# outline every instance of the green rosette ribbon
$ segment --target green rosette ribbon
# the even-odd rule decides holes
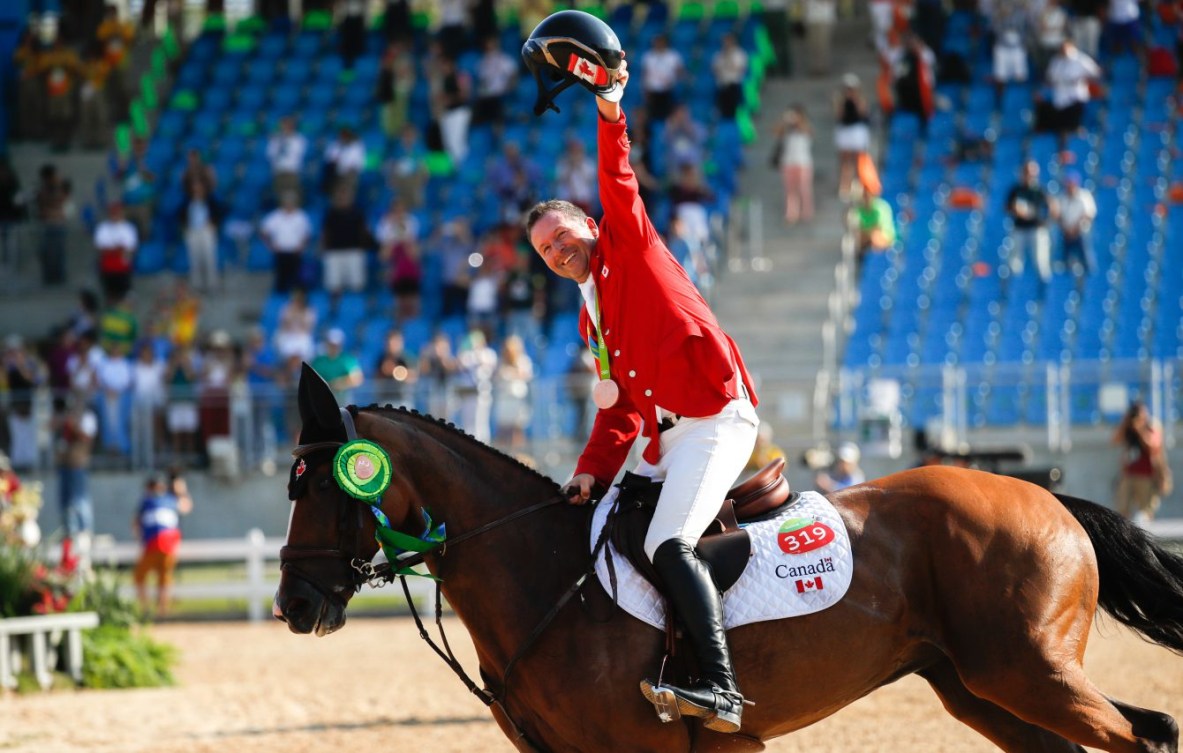
[[[338,449],[333,462],[333,475],[340,488],[352,497],[368,503],[378,500],[390,485],[392,478],[391,462],[387,451],[376,443],[363,439],[357,439],[346,443]]]

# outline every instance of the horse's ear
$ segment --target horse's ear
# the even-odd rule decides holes
[[[298,387],[298,403],[302,426],[299,440],[301,444],[319,441],[340,440],[345,442],[346,436],[345,428],[341,418],[338,403],[328,384],[306,361],[302,366],[301,375]]]

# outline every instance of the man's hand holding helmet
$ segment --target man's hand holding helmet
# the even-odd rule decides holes
[[[535,114],[540,115],[548,109],[559,110],[554,104],[555,97],[571,85],[578,84],[594,93],[603,101],[617,105],[622,97],[627,74],[624,64],[624,54],[618,38],[609,26],[597,17],[581,11],[565,10],[550,15],[536,27],[521,49],[523,60],[534,76],[538,87]],[[561,82],[548,90],[544,77]]]

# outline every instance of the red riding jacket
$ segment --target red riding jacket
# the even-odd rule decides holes
[[[708,305],[655,230],[638,195],[638,182],[628,160],[629,149],[625,117],[613,124],[598,117],[598,180],[604,214],[590,269],[599,295],[604,340],[608,351],[611,375],[620,387],[620,399],[614,407],[598,410],[591,433],[574,472],[591,474],[604,488],[610,485],[626,459],[633,441],[641,431],[650,440],[642,456],[651,464],[659,461],[658,406],[681,416],[702,417],[717,414],[728,402],[742,395],[741,380],[754,406],[758,401],[737,345],[720,327]],[[584,341],[595,328],[585,306],[581,309],[580,330]]]

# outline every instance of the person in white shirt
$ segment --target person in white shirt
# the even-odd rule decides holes
[[[1142,44],[1142,33],[1138,0],[1109,0],[1105,26],[1105,37],[1108,41],[1108,47],[1111,54],[1119,55],[1126,51],[1135,55],[1140,55]]]
[[[108,207],[108,217],[96,226],[93,237],[93,241],[98,254],[99,275],[104,293],[108,300],[114,302],[124,298],[131,288],[132,263],[138,244],[138,233],[135,226],[125,218],[123,204],[118,201],[112,201]]]
[[[217,201],[207,193],[206,183],[194,180],[190,185],[190,195],[182,210],[183,238],[189,261],[190,284],[194,290],[204,293],[214,290],[219,283],[218,255],[218,229],[221,219],[221,209]]]
[[[477,98],[475,103],[473,120],[475,124],[492,124],[501,123],[504,119],[504,99],[516,83],[518,68],[517,62],[499,47],[499,41],[495,36],[484,40],[482,54],[477,67]]]
[[[993,20],[993,28],[995,40],[992,52],[993,58],[993,66],[992,73],[995,84],[1000,87],[1010,82],[1026,82],[1029,77],[1029,65],[1026,44],[1026,38],[1028,30],[1028,15],[1024,6],[1013,0],[997,8]]]
[[[1045,5],[1036,18],[1036,32],[1037,36],[1036,57],[1036,66],[1037,76],[1043,75],[1050,60],[1059,50],[1063,42],[1068,36],[1068,14],[1061,5],[1059,0],[1045,0]]]
[[[832,40],[837,15],[836,0],[804,0],[804,16],[806,51],[809,73],[814,76],[828,75],[830,71]]]
[[[103,347],[103,356],[98,364],[96,375],[101,397],[101,433],[103,447],[125,455],[130,452],[130,440],[129,427],[123,417],[124,396],[130,394],[133,376],[132,367],[128,358],[116,352],[112,346]]]
[[[338,131],[338,137],[326,147],[324,157],[327,174],[326,193],[331,196],[340,188],[347,188],[351,196],[355,194],[360,173],[365,169],[367,156],[365,146],[350,126],[342,126]]]
[[[785,222],[792,225],[800,221],[809,222],[813,217],[813,190],[812,127],[802,105],[796,104],[787,108],[777,132],[781,143],[779,164],[785,191]]]
[[[165,363],[158,358],[151,343],[144,341],[137,346],[136,358],[132,366],[132,419],[131,432],[132,462],[134,467],[150,468],[155,466],[155,455],[157,439],[162,435],[162,410],[166,402]]]
[[[1051,103],[1055,113],[1053,126],[1059,135],[1061,150],[1065,147],[1067,136],[1080,128],[1083,118],[1085,104],[1090,100],[1089,82],[1101,80],[1102,71],[1095,61],[1076,48],[1072,40],[1066,39],[1061,43],[1060,52],[1049,63],[1045,79],[1053,91]]]
[[[281,205],[264,217],[260,227],[260,234],[264,242],[273,254],[274,264],[274,291],[281,294],[288,294],[299,282],[300,268],[303,254],[311,237],[312,229],[308,215],[299,207],[297,193],[289,191],[281,194]]]
[[[278,197],[287,192],[294,191],[298,197],[301,192],[301,178],[307,146],[307,139],[297,131],[294,117],[288,116],[280,120],[279,130],[268,139],[267,150],[267,158],[272,169],[274,195]]]
[[[374,233],[379,249],[379,257],[389,268],[388,281],[396,299],[396,312],[399,319],[405,321],[418,315],[422,273],[419,248],[420,224],[417,218],[408,211],[406,201],[395,199],[377,224]]]
[[[748,57],[746,52],[740,47],[734,34],[729,33],[723,36],[721,48],[712,58],[712,69],[716,84],[716,104],[722,117],[726,119],[734,119],[743,97],[742,85],[748,69]]]
[[[646,101],[646,110],[653,121],[663,121],[668,117],[676,103],[675,87],[684,73],[684,64],[682,55],[676,50],[670,48],[668,38],[663,34],[659,34],[654,37],[652,48],[644,53],[641,60],[642,86]]]
[[[1096,201],[1090,191],[1080,185],[1080,175],[1074,171],[1067,171],[1063,179],[1064,193],[1057,202],[1058,214],[1058,222],[1061,232],[1063,262],[1069,270],[1079,270],[1083,276],[1087,276],[1096,266],[1092,243],[1091,228],[1097,213]]]

